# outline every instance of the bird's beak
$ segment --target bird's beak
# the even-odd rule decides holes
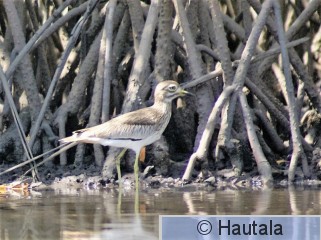
[[[183,89],[181,89],[179,93],[180,95],[181,96],[190,95],[194,96],[195,95]]]

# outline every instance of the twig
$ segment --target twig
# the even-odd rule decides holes
[[[23,78],[18,78],[19,83],[25,91],[30,108],[32,120],[34,120],[39,112],[40,108],[40,103],[39,92],[37,87],[35,78],[30,57],[27,55],[24,59],[20,64],[19,68],[19,72],[22,74]],[[26,44],[26,40],[18,14],[17,10],[12,0],[4,0],[3,3],[8,19],[8,21],[12,34],[14,45],[17,51],[21,51]],[[8,72],[11,68],[9,66]],[[6,74],[7,78],[9,79],[8,75]]]
[[[42,26],[33,36],[19,53],[18,55],[10,65],[8,69],[5,74],[7,78],[10,78],[25,56],[26,55],[30,52],[32,47],[42,34],[48,27],[60,14],[63,10],[73,2],[76,0],[66,0],[50,17]]]
[[[38,87],[42,86],[40,91],[40,93],[42,89],[46,93],[48,86],[49,88],[50,82],[51,77],[47,56],[46,57],[45,45],[40,45],[36,52],[37,56],[36,62],[37,60],[37,71],[35,75],[36,79],[36,82]],[[29,15],[32,25],[31,23],[34,32],[38,30],[39,28],[39,23],[35,10],[35,4],[30,0],[25,0],[25,4],[28,10]]]
[[[24,89],[26,93],[31,112],[31,119],[34,119],[39,110],[38,108],[40,102],[37,88],[34,76],[32,70],[31,62],[29,56],[26,56],[25,61],[21,64],[20,69],[21,72],[24,77],[20,83],[24,85]],[[3,3],[9,22],[10,27],[13,37],[15,47],[19,50],[25,45],[25,37],[23,33],[21,23],[20,23],[17,11],[13,2],[9,0],[5,0]],[[6,95],[16,124],[21,141],[28,158],[29,159],[33,157],[31,149],[27,142],[27,140],[18,114],[13,101],[9,87],[7,84],[6,76],[4,74],[2,68],[0,69],[3,86],[5,89]],[[37,171],[33,171],[33,178],[37,177]],[[10,66],[8,70],[9,72]]]
[[[250,66],[252,57],[254,54],[257,43],[261,32],[265,24],[272,4],[270,0],[268,0],[263,3],[262,10],[258,16],[252,30],[242,54],[240,61],[233,79],[233,84],[236,84],[236,92],[240,91],[243,87],[246,77],[246,75]],[[220,156],[220,148],[227,145],[231,135],[232,124],[234,119],[234,115],[236,106],[237,94],[233,94],[228,104],[228,108],[224,111],[222,119],[226,121],[221,121],[221,126],[218,138],[218,142],[215,153],[216,157]]]
[[[289,128],[288,113],[286,109],[282,106],[278,106],[283,108],[279,109],[269,95],[264,93],[258,86],[254,84],[251,80],[247,78],[245,84],[250,90],[265,106],[273,117],[275,117],[284,128],[287,129]]]
[[[106,14],[104,29],[106,35],[104,40],[105,42],[104,66],[103,71],[103,85],[102,108],[102,122],[106,122],[109,118],[110,104],[110,95],[111,89],[110,89],[112,78],[111,74],[112,68],[113,63],[114,65],[113,57],[112,53],[113,53],[112,45],[113,41],[113,31],[114,15],[117,2],[117,0],[111,0],[109,1],[108,10],[108,14]]]
[[[184,8],[182,1],[178,0],[174,0],[173,2],[175,7],[176,13],[178,15],[180,24],[183,31],[184,42],[186,47],[186,51],[188,54],[188,59],[189,65],[193,79],[199,78],[199,77],[203,75],[202,70],[199,51],[197,51],[195,43],[193,39],[192,34]]]
[[[243,28],[232,19],[228,16],[226,14],[222,14],[222,19],[224,23],[224,26],[237,36],[242,43],[243,41],[244,45],[246,41],[245,35],[245,32]]]
[[[264,26],[272,4],[272,0],[268,0],[263,3],[262,9],[256,20],[255,24],[252,30],[244,50],[238,67],[235,74],[233,82],[237,87],[237,91],[241,90],[244,84],[246,77],[247,71],[250,65],[252,56],[253,56],[257,41]]]
[[[216,46],[219,53],[221,66],[223,70],[223,80],[226,87],[232,84],[234,76],[234,72],[232,66],[231,58],[227,40],[222,20],[220,7],[217,0],[209,0],[208,2],[210,10],[212,17],[215,35],[216,42]],[[230,134],[232,126],[233,120],[228,118],[233,114],[231,111],[235,111],[234,107],[230,106],[231,102],[227,102],[224,107],[222,113],[221,126],[219,130],[218,140],[217,142],[215,154],[217,160],[219,155],[220,157],[220,152],[222,148],[229,148],[228,141],[230,141]],[[225,152],[231,152],[230,150]]]
[[[87,1],[77,7],[72,9],[65,15],[61,17],[46,29],[45,30],[40,36],[30,50],[31,51],[32,51],[36,48],[42,43],[50,36],[62,26],[71,19],[79,15],[80,15],[86,11],[89,1]],[[58,16],[59,15],[55,13],[52,15],[54,15]],[[47,21],[51,20],[50,17]],[[65,4],[66,3],[62,4],[65,5]],[[58,11],[58,10],[59,9],[55,10]],[[46,21],[45,25],[47,23]]]
[[[162,0],[160,4],[160,11],[158,25],[158,31],[156,43],[157,43],[156,47],[155,62],[154,73],[156,82],[160,82],[166,79],[171,79],[173,74],[172,66],[173,62],[173,57],[174,45],[171,39],[172,28],[173,20],[172,22],[173,5],[171,0]]]
[[[298,160],[300,157],[302,161],[303,171],[305,176],[309,177],[310,174],[307,161],[302,145],[301,139],[302,137],[300,133],[299,123],[297,111],[296,106],[296,99],[295,101],[293,82],[290,67],[290,63],[289,59],[288,52],[285,46],[286,40],[286,36],[283,29],[283,23],[281,15],[281,11],[279,3],[277,0],[273,0],[273,5],[277,26],[279,42],[281,49],[282,61],[283,65],[283,69],[285,77],[285,83],[280,83],[286,86],[283,93],[288,100],[288,104],[290,121],[291,132],[292,136],[291,137],[293,145],[293,152],[291,157],[291,161],[289,169],[288,178],[291,183],[294,180],[296,167],[297,167]]]
[[[213,133],[220,113],[224,105],[231,95],[235,89],[236,86],[232,85],[225,88],[215,103],[215,104],[208,119],[205,129],[203,133],[198,147],[196,152],[192,154],[188,162],[188,164],[182,179],[186,181],[190,180],[191,175],[196,161],[198,159],[202,159],[207,155],[208,149],[209,144],[212,138]]]
[[[288,149],[287,148],[284,144],[282,139],[279,136],[277,132],[267,117],[262,111],[258,110],[254,110],[255,115],[256,115],[260,122],[262,126],[263,131],[265,131],[271,140],[270,143],[277,152],[283,152]]]
[[[268,51],[261,53],[257,55],[252,59],[252,63],[258,62],[264,60],[264,59],[280,53],[281,51],[281,50],[280,46],[275,46],[271,48]],[[306,42],[309,40],[309,37],[302,37],[304,38],[297,39],[290,42],[286,43],[286,48],[291,48],[297,46]]]
[[[215,39],[215,35],[214,31],[213,22],[210,16],[210,14],[208,10],[208,5],[206,1],[198,1],[198,15],[199,21],[198,25],[199,25],[200,40],[202,44],[197,45],[197,50],[202,51],[199,47],[199,45],[206,47],[208,49],[215,49],[217,53],[215,44],[216,40]],[[210,56],[206,55],[203,55],[204,62],[206,66],[206,70],[209,71],[213,70],[214,66],[215,58],[213,60]],[[212,85],[213,87],[214,97],[218,96],[218,94],[220,91],[218,84]]]
[[[126,9],[123,15],[123,17],[114,40],[113,49],[113,56],[115,59],[114,64],[115,62],[115,66],[118,66],[121,61],[125,51],[124,45],[128,42],[128,38],[130,26],[130,18],[128,9]]]
[[[189,66],[190,74],[193,80],[201,77],[205,72],[205,70],[201,55],[195,44],[193,33],[191,29],[191,23],[189,23],[185,9],[181,0],[174,0],[173,3],[175,8],[176,14],[178,17],[184,41],[184,47],[186,52],[188,65]],[[199,117],[198,122],[197,133],[195,139],[195,146],[198,145],[205,127],[209,114],[209,109],[213,107],[214,94],[210,87],[210,86],[207,82],[205,85],[199,86],[196,90],[196,100],[198,104],[197,112]],[[196,11],[196,9],[189,8],[189,11]],[[195,21],[194,19],[191,21]]]
[[[141,38],[142,38],[142,34],[144,30],[144,19],[143,12],[140,1],[138,0],[127,0],[128,7],[130,16],[132,29],[133,33],[133,37],[135,53],[136,55],[139,51]],[[145,22],[145,26],[146,28],[146,24]]]
[[[286,33],[286,39],[288,39],[288,41],[292,40],[292,39],[302,27],[310,18],[316,10],[320,7],[321,3],[321,1],[319,0],[311,0],[308,5],[304,8],[303,12],[299,15],[291,25],[289,29]]]
[[[295,70],[300,77],[305,83],[305,90],[311,101],[314,107],[318,109],[319,112],[321,112],[321,98],[319,92],[315,89],[317,89],[314,83],[312,77],[308,73],[305,68],[305,67],[297,53],[293,49],[289,49],[290,60]],[[296,20],[296,24],[295,25],[291,25],[288,31],[290,35],[285,35],[292,38],[295,33],[293,29],[298,30],[296,26],[301,25],[310,19],[314,11],[317,11],[317,7],[321,5],[321,1],[317,0],[309,1],[309,4]],[[272,18],[269,18],[267,22],[267,26],[272,33],[276,39],[278,38],[277,29]],[[264,61],[261,65],[259,69],[260,75],[264,73],[271,65],[274,60],[269,58]],[[257,0],[248,0],[251,5],[258,13],[261,9],[261,3]],[[298,19],[301,19],[300,22],[297,22]],[[273,47],[277,44],[275,43],[272,47]]]
[[[104,66],[105,59],[104,54],[105,56],[106,38],[106,29],[107,19],[107,15],[106,13],[104,28],[102,35],[102,38],[100,44],[100,49],[98,58],[97,69],[94,81],[94,85],[93,92],[91,100],[90,113],[89,121],[87,125],[87,127],[91,127],[99,124],[101,117],[102,102],[103,88],[103,82]],[[101,145],[93,144],[94,150],[95,162],[99,167],[102,163],[104,158],[104,153]],[[108,8],[107,3],[105,6],[106,10]]]
[[[59,155],[64,152],[65,152],[72,147],[77,145],[78,143],[79,142],[75,142],[65,145],[63,145],[63,147],[61,149],[50,156],[46,158],[35,166],[35,167],[39,167],[40,166],[46,162],[53,159],[55,157]],[[34,169],[34,167],[30,169],[23,174],[24,175],[28,174],[28,173]]]
[[[245,96],[243,92],[239,90],[238,95],[238,97],[240,101],[243,113],[243,118],[246,126],[248,137],[253,153],[254,157],[256,161],[259,172],[265,182],[267,182],[273,180],[272,174],[271,167],[263,152],[258,140],[255,129],[253,124],[252,115]]]
[[[140,88],[144,83],[145,75],[148,65],[151,52],[150,49],[153,38],[153,34],[157,25],[159,2],[159,0],[152,0],[151,4],[143,31],[141,40],[139,46],[138,52],[136,54],[129,80],[127,91],[122,110],[122,114],[128,112],[138,107],[139,105],[139,98],[138,93]]]
[[[220,59],[219,54],[218,56],[217,50],[214,50],[207,46],[202,44],[197,44],[196,46],[198,50],[206,53],[216,60],[217,61],[221,60]]]
[[[218,69],[216,70],[211,72],[187,83],[182,84],[182,85],[185,89],[194,87],[200,84],[210,80],[221,75],[222,75],[223,71],[222,69]],[[254,62],[260,61],[269,56],[280,53],[281,49],[280,47],[276,47],[265,52],[257,55],[251,60],[251,63],[256,63]],[[308,40],[308,38],[306,37],[291,42],[286,44],[287,48],[293,47],[303,43],[304,42]],[[238,60],[237,60],[233,62],[233,67],[239,66],[238,65],[240,61]],[[215,58],[220,58],[214,53],[209,53]],[[212,49],[206,49],[206,52],[210,51]],[[199,50],[203,50],[203,46],[202,48],[201,46]]]
[[[0,68],[0,76],[2,84],[4,90],[10,107],[16,124],[20,139],[28,159],[32,159],[33,155],[32,156],[32,152],[27,142],[25,133],[23,127],[22,123],[15,105],[7,82],[6,77],[1,67]]]
[[[70,53],[76,42],[85,23],[89,17],[90,12],[91,13],[92,9],[90,8],[89,7],[83,17],[78,21],[73,30],[71,36],[64,52],[61,58],[54,75],[48,90],[44,101],[36,121],[33,127],[32,128],[30,140],[29,142],[30,146],[33,146],[34,142],[36,139],[37,133],[39,129],[44,116],[51,99],[53,92],[57,82],[58,81],[63,70]],[[92,5],[89,4],[88,6],[95,6],[94,2],[98,0],[94,0]]]
[[[219,3],[215,0],[208,0],[209,5],[214,27],[216,43],[217,50],[219,54],[221,64],[223,71],[223,78],[225,82],[226,85],[231,85],[232,81],[233,81],[234,73],[231,60],[230,53],[228,46],[228,43],[221,16],[222,15],[220,9]]]
[[[0,176],[4,174],[8,173],[16,169],[24,166],[35,161],[36,160],[54,151],[55,151],[60,148],[65,147],[70,145],[68,143],[59,146],[44,153],[35,157],[25,161],[10,168],[0,173]],[[56,156],[60,154],[62,149],[60,151],[55,153],[47,158],[46,159],[50,158],[51,159]],[[62,151],[65,151],[73,146],[71,146],[67,148],[67,149],[63,148],[64,150]],[[72,143],[71,145],[75,146],[77,143]],[[35,167],[33,166],[32,165],[30,170],[31,170]],[[39,165],[35,165],[36,168]]]
[[[242,12],[242,21],[245,33],[245,37],[246,39],[249,35],[251,31],[253,23],[253,21],[251,17],[249,2],[248,4],[247,0],[241,0],[239,3],[240,9],[241,14]]]

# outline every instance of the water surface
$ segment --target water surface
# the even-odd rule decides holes
[[[264,215],[321,215],[321,191],[317,189],[294,188],[239,191],[231,190],[218,191],[190,188],[168,189],[163,190],[155,189],[139,192],[139,202],[135,206],[135,191],[125,191],[119,195],[118,189],[87,190],[81,189],[33,192],[16,192],[6,195],[0,195],[0,239],[158,239],[159,229],[159,215],[249,215],[253,214]]]

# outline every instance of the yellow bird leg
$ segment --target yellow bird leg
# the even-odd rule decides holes
[[[122,185],[121,176],[120,161],[121,159],[124,155],[127,150],[127,148],[124,148],[117,157],[116,160],[116,166],[118,178],[119,184],[120,187]]]
[[[135,190],[135,197],[134,210],[135,214],[138,214],[139,212],[139,190],[137,187]]]

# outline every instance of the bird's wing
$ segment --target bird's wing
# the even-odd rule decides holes
[[[109,139],[141,139],[146,137],[150,135],[155,131],[157,131],[158,127],[159,120],[163,115],[155,109],[149,108],[147,112],[145,108],[144,111],[139,110],[132,112],[127,113],[114,118],[107,122],[93,127],[79,130],[74,132],[74,136],[75,135],[80,138],[84,138],[93,137]]]

